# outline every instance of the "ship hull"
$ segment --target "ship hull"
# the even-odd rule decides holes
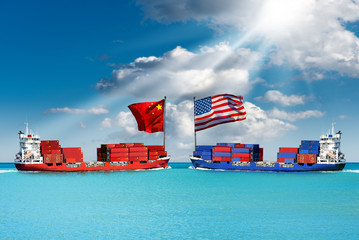
[[[143,163],[137,162],[130,163],[126,166],[115,166],[110,163],[112,162],[104,162],[102,166],[88,166],[89,162],[82,162],[77,165],[63,163],[59,166],[55,165],[56,166],[49,166],[46,164],[41,164],[15,163],[15,167],[20,171],[36,171],[59,172],[72,172],[105,171],[122,171],[141,170],[150,169],[163,168],[167,168],[168,163],[170,158],[162,158],[155,161]]]
[[[225,162],[213,163],[212,161],[208,162],[204,160],[197,158],[190,158],[195,169],[196,168],[206,169],[221,170],[228,170],[251,171],[261,171],[284,172],[298,172],[333,171],[340,171],[344,169],[346,163],[326,164],[303,164],[301,165],[297,163],[289,164],[282,164],[277,162],[267,165],[271,166],[259,166],[259,163],[253,162],[243,163],[244,166],[233,166],[231,162]],[[265,163],[267,162],[262,162]]]

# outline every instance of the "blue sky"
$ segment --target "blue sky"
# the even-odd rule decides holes
[[[247,111],[247,120],[215,127],[197,134],[197,144],[213,144],[217,142],[231,142],[260,143],[264,148],[264,159],[274,160],[278,147],[298,146],[301,139],[317,139],[330,128],[333,121],[343,133],[342,149],[349,161],[359,161],[356,153],[359,113],[359,105],[357,101],[359,85],[359,5],[357,1],[346,0],[335,2],[305,0],[301,1],[269,0],[241,1],[187,0],[176,2],[166,0],[134,1],[50,1],[1,1],[0,6],[0,74],[2,86],[0,91],[1,123],[2,136],[0,142],[3,163],[11,161],[18,149],[17,131],[25,129],[23,123],[28,121],[31,128],[44,139],[59,139],[63,146],[78,146],[83,148],[85,160],[95,160],[96,148],[102,143],[129,142],[143,142],[147,144],[162,144],[163,135],[138,132],[134,119],[127,107],[131,103],[145,101],[157,101],[167,95],[167,149],[173,161],[186,161],[193,150],[193,96],[198,98],[223,93],[243,95]]]

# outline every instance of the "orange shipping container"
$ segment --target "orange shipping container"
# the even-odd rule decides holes
[[[62,163],[63,161],[63,155],[61,154],[44,154],[43,159],[44,159],[44,163]]]
[[[297,163],[306,163],[313,164],[317,162],[317,155],[315,154],[297,154]]]

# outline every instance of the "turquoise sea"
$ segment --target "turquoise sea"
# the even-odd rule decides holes
[[[12,164],[0,164],[0,239],[359,239],[359,163],[348,163],[343,172],[317,173],[293,173],[209,171],[189,169],[190,163],[170,163],[171,169],[121,172],[53,173],[18,172]]]

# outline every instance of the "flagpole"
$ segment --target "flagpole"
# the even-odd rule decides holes
[[[194,103],[194,118],[193,116],[194,124],[194,149],[196,149],[196,144],[197,146],[196,141],[196,137],[195,122],[195,97],[193,97]]]
[[[164,131],[163,137],[164,135],[163,144],[165,148],[165,138],[166,122],[166,96],[164,96],[164,108],[163,112],[164,110],[163,119],[164,117],[163,122],[163,133]]]

